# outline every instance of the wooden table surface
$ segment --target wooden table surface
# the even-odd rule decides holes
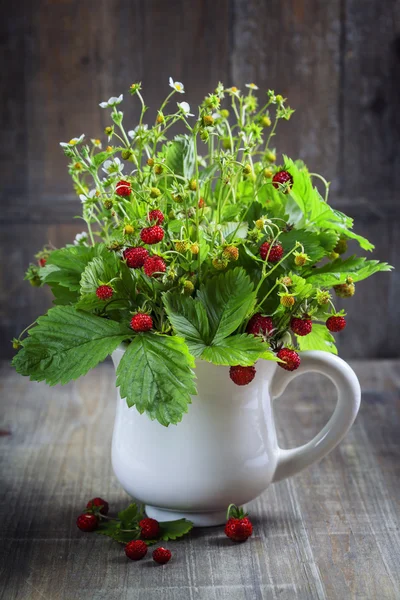
[[[400,600],[400,399],[400,363],[392,361],[352,363],[363,388],[362,408],[354,426],[344,441],[329,457],[295,477],[272,486],[257,500],[248,506],[256,529],[253,536],[246,544],[234,545],[225,536],[222,527],[196,530],[183,541],[170,542],[174,560],[163,568],[148,560],[137,563],[129,561],[118,543],[98,535],[81,533],[75,526],[76,518],[91,497],[99,495],[108,500],[112,510],[121,509],[130,501],[113,476],[110,461],[110,446],[115,400],[114,377],[111,365],[106,363],[79,381],[64,387],[50,388],[18,376],[5,363],[1,370],[1,409],[0,434],[1,488],[0,599],[166,600],[361,599]],[[277,414],[281,445],[296,445],[311,438],[327,419],[334,405],[334,389],[327,380],[315,375],[306,375],[293,383],[279,402]]]

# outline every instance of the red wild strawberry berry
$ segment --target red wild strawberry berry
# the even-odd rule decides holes
[[[143,313],[136,313],[132,318],[130,323],[131,327],[134,331],[139,332],[149,331],[153,326],[153,321],[151,316],[147,314]]]
[[[141,231],[140,236],[143,242],[150,245],[158,243],[163,240],[164,234],[164,230],[158,225],[153,225],[145,228]]]
[[[283,170],[278,172],[273,176],[272,181],[273,186],[277,189],[282,189],[280,190],[287,194],[293,184],[293,177],[287,171]]]
[[[256,372],[255,366],[243,366],[237,365],[239,366],[231,366],[229,374],[232,381],[237,385],[243,386],[248,384],[254,379]]]
[[[293,371],[297,369],[300,365],[301,361],[298,353],[294,350],[287,348],[283,348],[277,353],[277,357],[283,361],[277,363],[280,367],[288,371]]]
[[[171,551],[163,547],[160,547],[156,549],[152,552],[153,560],[159,564],[165,564],[170,560],[172,556]]]
[[[284,253],[283,247],[280,242],[276,242],[271,246],[271,242],[264,242],[260,247],[259,252],[262,259],[272,263],[277,263],[282,257]]]
[[[231,517],[227,522],[224,530],[227,537],[236,542],[244,542],[252,535],[253,531],[253,527],[251,522],[248,517],[239,518],[235,518]]]
[[[160,210],[156,209],[152,210],[151,210],[148,216],[148,218],[151,223],[155,221],[155,224],[161,226],[164,221],[164,215]]]
[[[198,203],[198,207],[201,209],[203,209],[205,206],[205,202],[203,198],[200,198]]]
[[[261,315],[261,313],[257,313],[252,316],[248,323],[246,328],[246,332],[257,336],[264,335],[268,335],[273,329],[273,322],[271,317]]]
[[[102,300],[106,300],[112,297],[113,295],[113,290],[111,286],[107,285],[100,285],[96,290],[96,294],[98,298]]]
[[[100,509],[99,512],[103,515],[107,515],[109,511],[109,505],[106,501],[99,497],[95,497],[97,498],[94,498],[88,502],[86,508],[90,510],[97,509],[95,508]]]
[[[312,332],[312,320],[307,317],[298,318],[296,317],[292,317],[290,325],[292,330],[296,335],[301,336],[305,336]]]
[[[117,183],[116,188],[116,192],[118,196],[124,197],[129,196],[131,193],[131,185],[128,181],[122,180],[121,180]]]
[[[143,266],[145,261],[149,255],[147,249],[140,247],[131,247],[123,250],[123,257],[126,261],[127,266],[130,268],[139,268]]]
[[[77,519],[76,524],[79,529],[85,532],[91,532],[95,530],[97,528],[98,524],[98,519],[96,515],[92,514],[81,514]]]
[[[39,261],[39,265],[40,267],[44,267],[46,265],[47,261],[47,259],[45,258],[40,258]]]
[[[134,540],[125,545],[125,553],[128,558],[132,560],[141,560],[147,553],[148,549],[146,543],[141,540]]]
[[[153,540],[157,539],[160,535],[160,527],[158,521],[154,519],[150,518],[146,518],[139,521],[139,526],[141,530],[141,537],[144,539]]]
[[[166,271],[166,266],[165,262],[161,257],[157,256],[153,256],[146,259],[144,265],[144,270],[145,274],[149,277],[157,277],[157,275]]]
[[[342,316],[336,315],[332,315],[334,316],[329,317],[326,322],[326,326],[330,332],[339,332],[343,330],[346,326],[346,321],[344,317]]]

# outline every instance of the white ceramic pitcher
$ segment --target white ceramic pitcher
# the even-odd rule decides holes
[[[197,526],[210,526],[224,523],[228,504],[242,505],[254,499],[272,483],[293,475],[328,454],[342,439],[353,423],[360,406],[360,386],[354,371],[341,359],[331,354],[319,351],[301,352],[301,366],[294,372],[285,371],[272,361],[258,360],[256,377],[249,385],[241,387],[234,384],[229,378],[229,367],[217,366],[198,359],[196,367],[198,395],[193,397],[188,413],[184,415],[181,423],[165,427],[129,406],[119,395],[112,444],[112,463],[115,474],[127,493],[146,505],[146,514],[161,521],[187,518]],[[278,448],[273,409],[273,403],[295,377],[310,371],[318,372],[328,377],[336,386],[338,397],[336,408],[328,423],[316,437],[305,445],[289,450]],[[125,350],[121,347],[112,354],[116,369]]]

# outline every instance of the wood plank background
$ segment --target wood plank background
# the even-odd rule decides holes
[[[81,207],[72,192],[65,159],[57,143],[84,132],[90,137],[98,137],[107,123],[107,114],[98,107],[98,102],[125,91],[133,81],[142,81],[147,104],[153,110],[165,95],[170,75],[186,84],[186,101],[196,103],[219,82],[240,86],[252,80],[263,89],[272,88],[288,97],[296,112],[289,124],[283,124],[277,138],[278,151],[304,159],[312,171],[319,171],[332,181],[332,201],[336,206],[358,219],[358,231],[376,242],[375,257],[399,266],[400,100],[400,0],[168,0],[21,0],[9,4],[0,22],[1,115],[0,128],[1,209],[0,214],[0,356],[9,357],[13,354],[8,341],[46,309],[51,301],[47,291],[32,289],[22,278],[27,264],[42,245],[50,241],[56,246],[64,244],[83,228],[80,222],[71,220]],[[342,302],[349,314],[349,327],[339,336],[342,357],[393,357],[399,355],[400,312],[398,308],[400,274],[378,274],[373,280],[359,284],[355,300]],[[133,101],[130,108],[124,109],[134,125],[136,114]]]
[[[129,499],[112,473],[110,449],[116,397],[114,368],[108,361],[78,381],[54,388],[19,377],[8,365],[0,366],[0,526],[0,600],[400,600],[400,516],[399,509],[400,437],[399,361],[356,361],[353,366],[362,386],[363,400],[356,422],[344,440],[328,457],[297,475],[273,485],[248,507],[254,526],[254,536],[244,544],[234,545],[225,536],[222,527],[196,529],[183,540],[166,544],[173,553],[173,560],[164,568],[157,567],[149,557],[136,564],[128,560],[116,542],[95,534],[85,534],[76,529],[75,520],[91,497],[100,496],[109,502],[112,515],[128,505]],[[335,387],[322,376],[308,374],[296,380],[276,403],[278,436],[282,447],[295,447],[311,439],[325,424],[334,405]]]

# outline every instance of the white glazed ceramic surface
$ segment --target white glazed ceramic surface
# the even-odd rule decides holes
[[[231,503],[242,505],[254,499],[266,489],[269,484],[294,474],[328,454],[341,440],[353,423],[360,405],[360,386],[354,371],[341,358],[319,351],[301,353],[301,367],[293,372],[287,372],[270,361],[258,361],[256,378],[248,386],[238,387],[229,379],[229,367],[218,366],[199,360],[196,364],[198,395],[193,397],[188,413],[184,415],[181,424],[165,427],[127,406],[126,401],[119,396],[112,445],[112,462],[115,474],[127,493],[146,505],[146,514],[159,520],[170,520],[185,517],[200,526],[222,524],[225,520],[226,507]],[[331,379],[337,388],[338,398],[336,409],[326,426],[312,441],[296,449],[285,450],[278,447],[273,413],[273,401],[283,393],[288,383],[298,376],[309,371],[319,372]],[[112,355],[116,368],[125,350],[119,347]]]

